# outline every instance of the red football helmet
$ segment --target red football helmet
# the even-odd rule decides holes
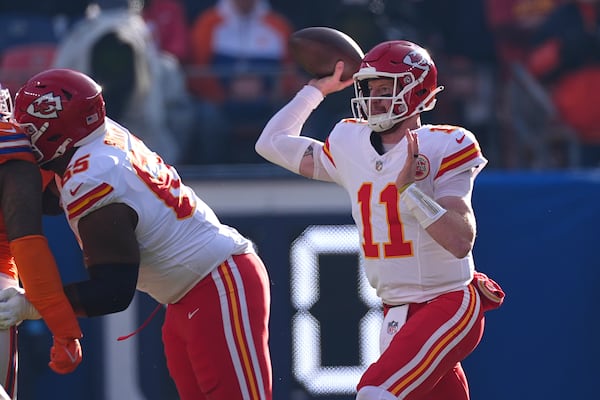
[[[103,131],[106,114],[104,101],[101,87],[88,76],[77,71],[66,69],[51,69],[33,76],[20,88],[15,97],[14,108],[14,118],[30,136],[38,164],[42,165],[62,155],[69,149],[80,145],[82,140],[94,133]]]
[[[365,55],[358,72],[354,74],[355,98],[352,99],[352,110],[355,117],[367,120],[370,127],[375,131],[380,132],[392,128],[395,124],[416,114],[433,109],[436,101],[435,95],[444,88],[437,85],[437,69],[428,52],[423,48],[409,41],[397,40],[378,44]],[[371,97],[369,92],[368,81],[376,78],[392,78],[394,87],[392,96],[382,97]],[[387,113],[372,115],[371,108],[373,100],[391,100],[392,104]]]

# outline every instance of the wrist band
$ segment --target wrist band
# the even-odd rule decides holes
[[[424,193],[414,184],[410,184],[401,192],[400,199],[409,209],[423,228],[427,228],[434,222],[444,215],[447,211],[433,199]]]
[[[413,182],[409,182],[411,183],[408,183],[399,188],[398,187],[398,191],[401,195],[411,184],[412,186]]]

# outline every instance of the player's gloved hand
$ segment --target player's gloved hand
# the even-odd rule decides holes
[[[41,317],[39,313],[27,299],[24,290],[18,287],[9,287],[0,290],[0,329],[4,330],[16,325],[27,319],[40,319]]]
[[[61,374],[67,374],[73,372],[82,361],[82,349],[79,340],[75,338],[68,338],[54,337],[54,343],[51,348],[50,355],[51,360],[48,365],[55,372]]]

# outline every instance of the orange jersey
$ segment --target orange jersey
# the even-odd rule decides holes
[[[0,121],[0,165],[9,160],[23,160],[35,163],[35,159],[33,155],[29,139],[26,134],[13,124],[5,121]],[[3,216],[0,211],[0,272],[18,280],[17,270],[9,248],[9,244]]]

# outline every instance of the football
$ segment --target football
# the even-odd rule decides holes
[[[331,75],[333,73],[336,63],[340,60],[344,61],[344,71],[341,78],[343,80],[350,79],[354,73],[358,71],[364,54],[359,45],[348,35],[338,30],[327,27],[309,27],[293,32],[289,40],[290,51],[292,56],[295,61],[305,72],[314,77],[319,78]]]

